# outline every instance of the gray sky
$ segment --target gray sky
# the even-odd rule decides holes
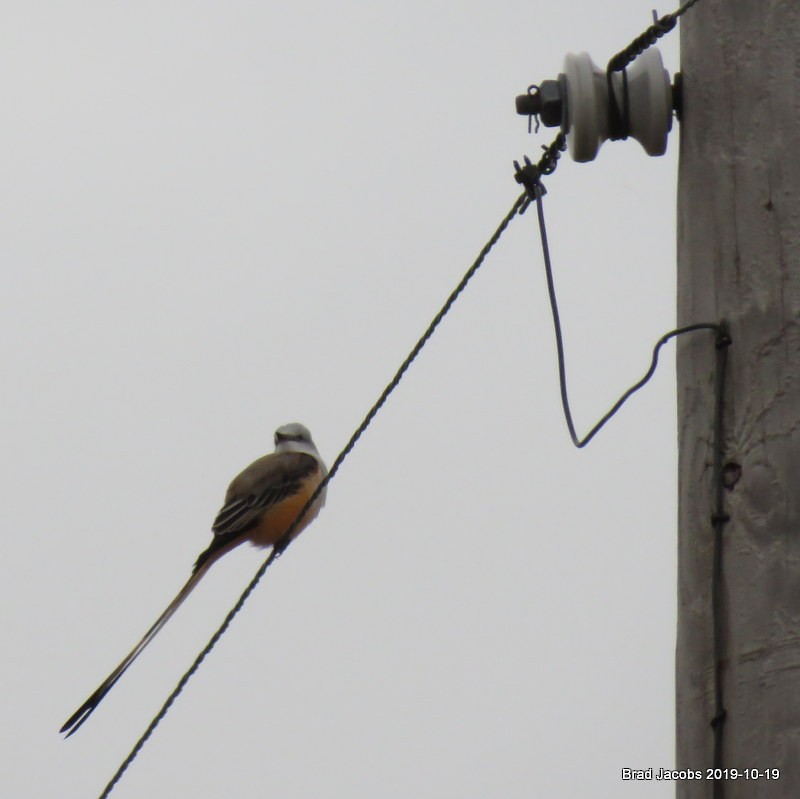
[[[588,50],[600,65],[649,24],[651,4],[630,0],[560,2],[257,3],[51,3],[7,5],[1,30],[3,163],[0,223],[5,280],[0,302],[5,390],[1,396],[4,557],[0,561],[4,701],[2,793],[8,796],[96,797],[265,556],[246,547],[221,562],[76,736],[64,743],[56,730],[143,633],[187,578],[232,476],[271,447],[274,427],[295,419],[308,425],[329,464],[517,196],[510,162],[552,140],[552,130],[530,138],[513,102],[529,83],[557,75],[566,52]],[[622,784],[620,768],[673,767],[676,467],[673,346],[654,380],[584,452],[574,451],[560,413],[554,346],[534,214],[516,221],[335,479],[323,514],[274,567],[130,770],[113,796],[443,797],[673,796],[674,783]],[[678,137],[673,131],[667,156],[649,159],[635,142],[607,144],[594,164],[560,163],[546,199],[576,425],[582,433],[646,367],[654,341],[674,324],[674,198]],[[661,45],[668,71],[678,70],[676,31]]]

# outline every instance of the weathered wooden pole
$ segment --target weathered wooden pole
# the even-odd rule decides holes
[[[800,2],[796,0],[703,0],[681,18],[683,104],[678,195],[678,324],[727,320],[733,342],[728,352],[724,421],[724,497],[729,521],[723,525],[719,615],[719,668],[715,668],[712,592],[714,530],[712,526],[714,371],[713,335],[694,334],[678,340],[679,518],[677,677],[677,767],[703,770],[703,779],[676,782],[679,799],[800,797]],[[738,778],[714,782],[705,778],[715,759],[715,679],[718,675],[725,715],[719,718],[718,766],[738,770]]]

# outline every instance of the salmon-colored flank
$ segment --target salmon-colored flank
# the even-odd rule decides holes
[[[247,539],[259,547],[269,547],[276,543],[286,532],[289,527],[319,484],[323,476],[321,468],[317,470],[304,481],[299,492],[282,500],[274,507],[268,509],[264,514],[258,526],[248,532]],[[300,533],[317,515],[320,509],[319,503],[315,502],[303,518],[294,532],[293,537]]]

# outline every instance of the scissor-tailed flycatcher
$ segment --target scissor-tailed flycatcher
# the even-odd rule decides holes
[[[191,577],[166,609],[135,647],[59,730],[71,735],[82,725],[121,676],[146,647],[183,602],[216,560],[243,542],[248,541],[259,547],[273,546],[281,539],[327,473],[326,468],[306,427],[296,422],[280,427],[275,434],[275,452],[259,458],[234,479],[227,490],[225,502],[212,527],[214,537],[210,545],[197,559]],[[293,537],[300,533],[317,515],[324,503],[326,490],[324,488],[294,530]]]

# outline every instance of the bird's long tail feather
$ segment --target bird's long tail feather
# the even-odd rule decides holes
[[[215,561],[226,551],[222,550],[217,552],[194,571],[192,575],[169,605],[134,648],[63,725],[59,731],[66,734],[67,738],[76,732],[96,708],[102,700],[128,668],[142,652],[181,605]]]

